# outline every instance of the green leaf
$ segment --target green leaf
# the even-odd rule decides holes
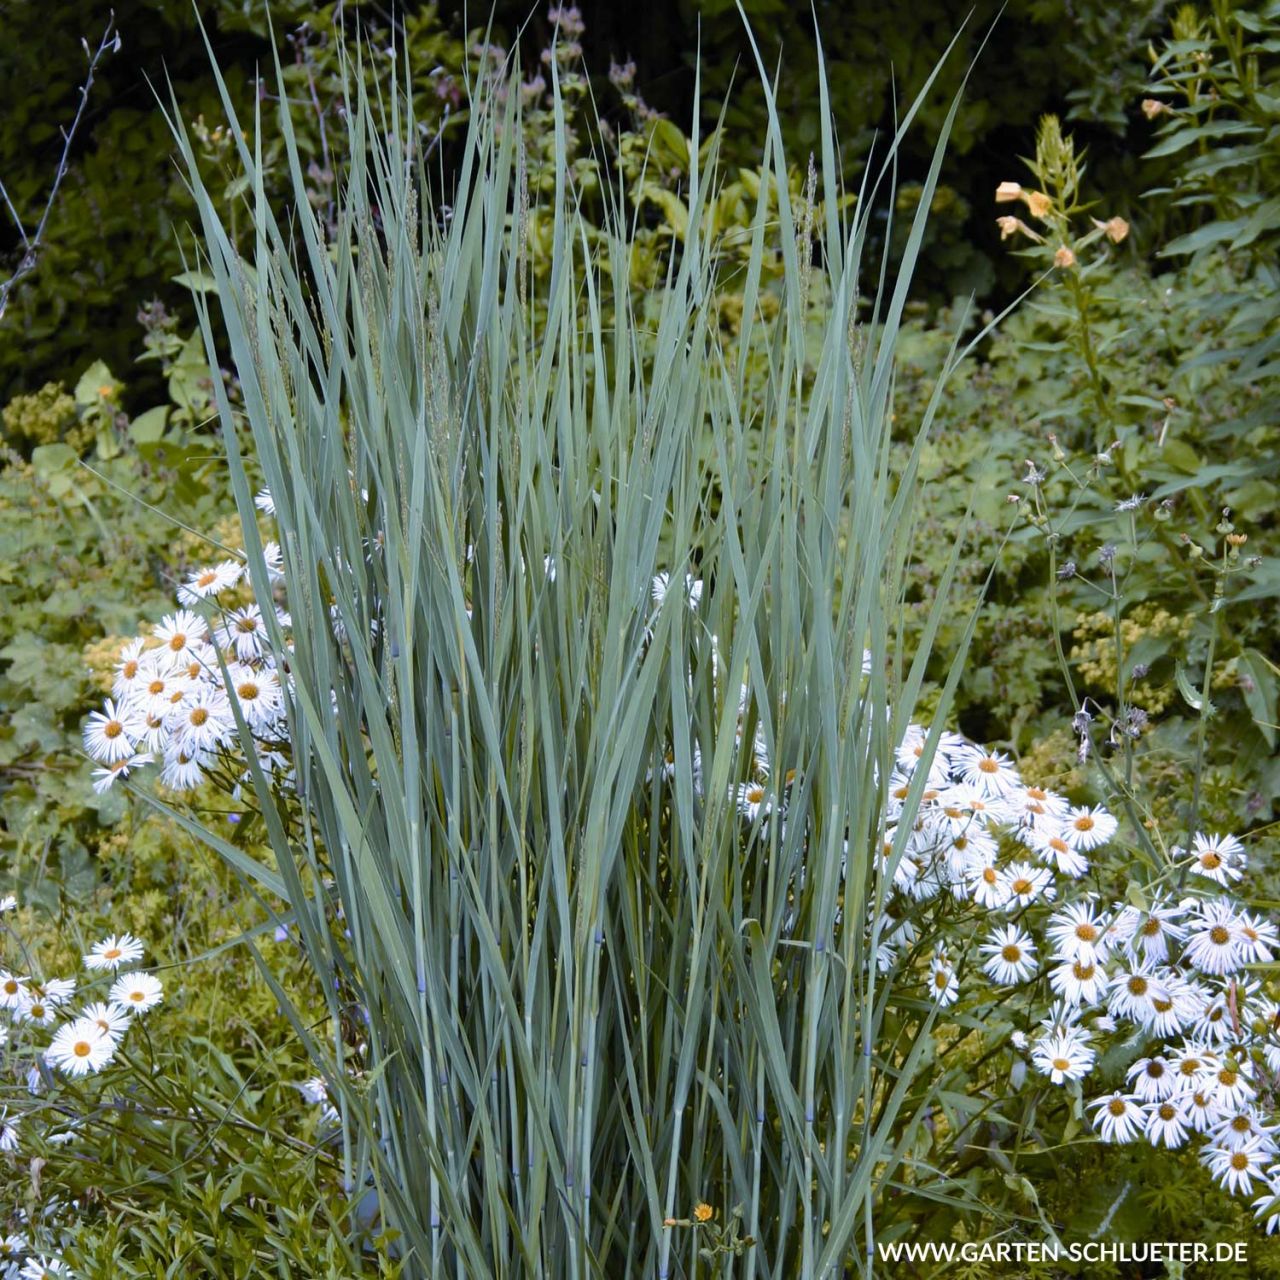
[[[1252,648],[1243,650],[1238,661],[1239,678],[1238,683],[1247,707],[1269,747],[1274,750],[1277,740],[1277,678],[1273,668],[1262,654]]]

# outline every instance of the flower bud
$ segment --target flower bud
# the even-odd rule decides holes
[[[1057,250],[1054,257],[1054,266],[1065,270],[1072,267],[1076,264],[1076,257],[1073,251],[1067,245],[1062,245]]]
[[[1019,183],[1006,181],[999,184],[996,191],[995,198],[996,202],[1003,203],[1015,201],[1022,197],[1023,191]]]

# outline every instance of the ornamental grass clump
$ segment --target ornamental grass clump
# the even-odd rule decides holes
[[[846,200],[827,106],[813,181],[794,197],[773,101],[733,347],[719,334],[718,247],[705,214],[721,180],[715,140],[692,136],[681,229],[662,288],[640,295],[630,287],[635,228],[607,184],[590,236],[573,181],[553,61],[555,186],[546,197],[525,190],[520,93],[477,89],[456,176],[443,179],[397,84],[374,103],[352,72],[346,116],[351,155],[330,235],[311,208],[287,112],[280,117],[296,199],[279,211],[264,198],[260,121],[231,120],[256,227],[252,262],[239,257],[179,124],[218,312],[201,296],[205,341],[234,365],[242,397],[235,405],[213,384],[246,553],[185,583],[185,607],[203,622],[201,692],[222,689],[202,724],[172,730],[208,764],[243,770],[271,856],[208,831],[209,841],[286,906],[329,1005],[329,1029],[318,1031],[279,994],[321,1072],[340,1131],[348,1190],[396,1230],[407,1275],[692,1275],[705,1267],[697,1206],[724,1206],[717,1238],[755,1276],[831,1276],[868,1263],[880,1208],[932,1100],[935,1004],[887,958],[902,941],[889,906],[964,658],[957,654],[891,829],[887,793],[940,620],[950,610],[957,545],[915,651],[904,652],[897,624],[908,581],[919,455],[946,382],[940,379],[903,469],[889,467],[895,348],[950,115],[912,225],[893,231],[896,267],[863,259],[870,229],[892,203],[893,140],[853,201]],[[243,573],[266,647],[243,653],[219,597]],[[231,689],[239,666],[278,675],[279,706],[257,723]],[[261,479],[278,527],[267,547],[254,498]],[[539,246],[521,238],[528,201],[550,233]],[[103,767],[148,753],[118,713],[130,748]],[[762,267],[776,252],[783,271],[767,285]]]

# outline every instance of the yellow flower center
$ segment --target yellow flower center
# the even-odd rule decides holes
[[[112,740],[120,736],[123,732],[123,724],[117,720],[111,720],[106,723],[103,728],[103,734],[107,739]]]
[[[1135,996],[1142,996],[1146,994],[1148,989],[1148,981],[1143,977],[1135,975],[1128,980],[1128,988],[1131,994]]]
[[[1075,936],[1082,941],[1087,942],[1093,942],[1098,936],[1098,931],[1096,927],[1086,922],[1082,922],[1075,927]]]
[[[91,1052],[91,1044],[87,1041],[82,1040],[76,1042],[73,1047],[73,1052],[76,1057],[80,1058],[84,1058],[89,1056]]]
[[[1021,950],[1016,944],[1008,944],[1002,948],[1001,955],[1004,960],[1011,964],[1016,964],[1021,960],[1022,956]]]
[[[1074,828],[1079,831],[1084,832],[1092,830],[1096,824],[1093,816],[1087,815],[1081,815],[1074,819],[1073,824]]]
[[[1108,1105],[1109,1112],[1114,1116],[1118,1117],[1123,1116],[1126,1112],[1126,1104],[1121,1098],[1113,1098]]]

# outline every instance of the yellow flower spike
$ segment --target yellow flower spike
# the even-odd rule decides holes
[[[705,1223],[711,1220],[714,1214],[714,1210],[712,1206],[704,1202],[701,1202],[694,1207],[693,1214],[696,1221],[700,1223]]]
[[[1027,204],[1030,215],[1042,220],[1052,208],[1052,202],[1049,196],[1042,192],[1035,191],[1033,192],[1023,192],[1023,198]]]
[[[999,183],[995,195],[995,199],[997,203],[1011,202],[1017,200],[1023,196],[1023,190],[1020,184],[1016,182],[1007,181]]]
[[[1055,267],[1065,269],[1073,267],[1076,262],[1076,257],[1073,251],[1067,245],[1062,245],[1056,252],[1054,258],[1054,263]]]

